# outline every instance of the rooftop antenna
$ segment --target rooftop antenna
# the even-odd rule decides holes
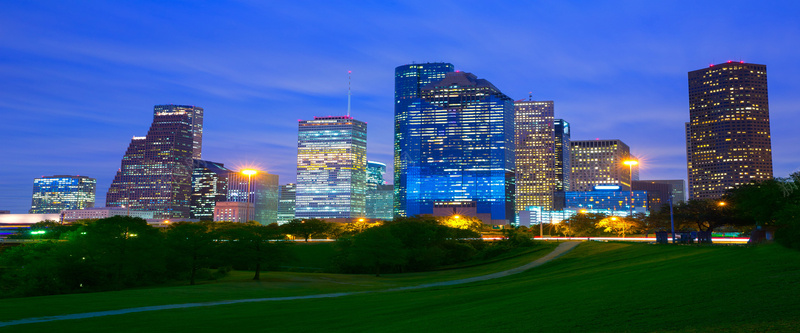
[[[529,101],[532,101],[532,92],[529,92]]]
[[[348,99],[347,114],[348,118],[350,116],[351,106],[351,71],[348,71]]]

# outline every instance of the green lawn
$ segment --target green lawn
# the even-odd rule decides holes
[[[140,313],[16,326],[8,329],[17,332],[79,332],[112,330],[116,332],[152,332],[242,330],[287,332],[363,332],[368,331],[391,332],[606,331],[690,331],[701,332],[800,331],[800,253],[772,245],[756,247],[720,246],[663,246],[644,244],[591,242],[582,244],[563,257],[527,272],[505,278],[463,285],[398,292],[370,293],[337,298],[251,303]],[[189,287],[175,287],[104,293],[3,300],[0,320],[52,314],[52,308],[69,308],[65,313],[156,304],[166,300],[192,301],[323,293],[416,284],[479,275],[519,265],[547,252],[538,252],[487,265],[454,270],[381,277],[324,274],[268,273],[269,281],[247,282],[232,276],[228,282]]]

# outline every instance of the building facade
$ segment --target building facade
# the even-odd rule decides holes
[[[278,223],[281,224],[289,222],[295,218],[296,184],[292,183],[280,186],[280,190],[278,208]]]
[[[554,200],[553,195],[556,189],[555,162],[555,150],[554,103],[550,101],[527,101],[521,100],[515,102],[515,163],[516,177],[515,181],[516,199],[516,211],[521,211],[530,206],[538,206],[553,210]]]
[[[419,97],[409,103],[401,137],[404,141],[398,154],[404,158],[394,173],[400,173],[399,184],[395,184],[396,198],[400,194],[402,212],[408,216],[433,213],[435,203],[475,202],[477,214],[490,214],[491,220],[484,223],[506,224],[514,220],[514,102],[488,81],[466,72],[450,72],[440,81],[432,83],[422,88]]]
[[[190,199],[192,188],[192,172],[194,167],[193,156],[200,157],[202,141],[202,108],[193,106],[165,105],[155,105],[154,110],[154,119],[146,136],[133,138],[122,160],[121,165],[107,193],[106,207],[124,207],[134,210],[154,211],[156,218],[176,219],[190,217]]]
[[[249,220],[256,221],[261,224],[266,225],[278,222],[279,182],[279,176],[262,171],[257,171],[257,173],[249,176],[239,172],[232,171],[228,173],[228,188],[226,201],[230,202],[249,203],[254,214],[248,216]]]
[[[367,161],[367,165],[366,169],[367,175],[366,181],[367,189],[373,189],[380,185],[384,185],[385,181],[384,179],[386,171],[386,166],[384,163],[373,161]]]
[[[363,218],[365,214],[367,167],[366,152],[367,124],[350,116],[332,116],[330,117],[314,117],[314,120],[300,120],[299,125],[297,168],[296,208],[295,218],[346,219]]]
[[[232,171],[224,167],[225,164],[203,160],[193,159],[192,184],[192,190],[190,204],[190,211],[192,219],[206,220],[211,221],[213,218],[214,208],[217,202],[226,201],[228,185],[228,174]]]
[[[678,204],[687,201],[685,189],[686,185],[685,181],[682,179],[678,179],[676,180],[642,180],[640,181],[661,184],[667,184],[671,186],[673,204]]]
[[[556,184],[555,191],[559,192],[570,191],[571,160],[571,153],[570,144],[571,140],[570,135],[570,124],[562,119],[554,119],[555,145],[554,144],[555,155],[555,174]]]
[[[82,209],[94,207],[95,202],[96,184],[96,179],[83,176],[59,175],[53,176],[44,176],[40,178],[34,179],[33,186],[31,209],[28,213],[35,214],[46,214],[59,213],[63,210],[68,209]]]
[[[255,207],[252,203],[242,202],[219,202],[215,205],[213,221],[218,222],[228,222],[245,223],[254,220],[253,217],[256,213]]]
[[[570,191],[591,191],[595,186],[612,184],[619,185],[622,190],[630,190],[631,175],[629,166],[625,165],[624,161],[630,159],[630,149],[628,145],[619,140],[582,140],[580,141],[571,141],[570,148],[571,161]]]
[[[619,185],[600,185],[595,187],[592,191],[570,191],[565,193],[566,201],[565,209],[572,210],[580,210],[585,209],[590,212],[603,212],[609,215],[624,216],[628,216],[630,212],[637,213],[649,214],[649,199],[647,191],[637,191],[621,190]]]
[[[653,212],[657,212],[663,208],[669,206],[670,199],[673,193],[672,185],[667,183],[660,183],[644,180],[633,180],[633,191],[646,191],[648,196],[648,209]]]
[[[134,211],[119,207],[96,207],[98,208],[72,209],[62,211],[62,217],[63,221],[73,221],[87,219],[101,219],[116,216],[127,216],[136,217],[148,220],[149,219],[154,219],[154,212],[150,211]]]
[[[773,177],[767,77],[766,65],[727,61],[728,62],[689,72],[688,76],[690,121],[686,123],[686,138],[689,191],[689,199],[712,199],[720,197],[728,190],[747,183],[769,179]]]
[[[411,108],[417,109],[420,102],[422,88],[432,83],[444,79],[446,73],[454,72],[454,66],[449,63],[424,63],[422,64],[412,64],[400,66],[395,69],[395,117],[394,140],[394,215],[399,216],[407,216],[406,211],[407,173],[402,171],[408,169],[407,165],[409,158],[407,152],[413,144],[412,139],[408,136],[411,129],[410,116]]]

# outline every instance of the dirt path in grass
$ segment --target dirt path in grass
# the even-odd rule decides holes
[[[177,304],[141,307],[104,311],[71,314],[54,316],[29,318],[9,321],[0,323],[0,327],[34,323],[76,319],[81,319],[123,314],[152,311],[198,307],[204,307],[230,304],[272,301],[330,298],[353,295],[372,293],[401,291],[462,284],[499,278],[519,273],[532,268],[539,266],[560,256],[571,250],[581,242],[566,242],[560,244],[557,248],[545,256],[525,265],[508,270],[486,275],[469,278],[404,287],[372,291],[350,292],[284,297],[260,298],[194,303]]]

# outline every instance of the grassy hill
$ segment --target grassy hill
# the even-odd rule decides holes
[[[113,329],[118,332],[172,332],[179,331],[208,332],[233,329],[237,330],[290,332],[329,331],[355,332],[372,331],[384,332],[573,331],[693,331],[697,332],[762,331],[800,332],[800,253],[775,246],[746,247],[730,246],[663,246],[644,244],[590,242],[582,244],[565,256],[535,269],[510,277],[465,285],[399,292],[377,292],[336,298],[262,302],[148,312],[95,318],[13,326],[13,332],[83,332]],[[0,320],[138,306],[251,297],[269,297],[360,290],[372,290],[480,275],[517,266],[547,253],[549,249],[486,265],[453,270],[375,278],[371,276],[297,273],[269,273],[266,281],[251,282],[236,274],[224,282],[191,287],[172,287],[91,294],[54,296],[4,300]]]

